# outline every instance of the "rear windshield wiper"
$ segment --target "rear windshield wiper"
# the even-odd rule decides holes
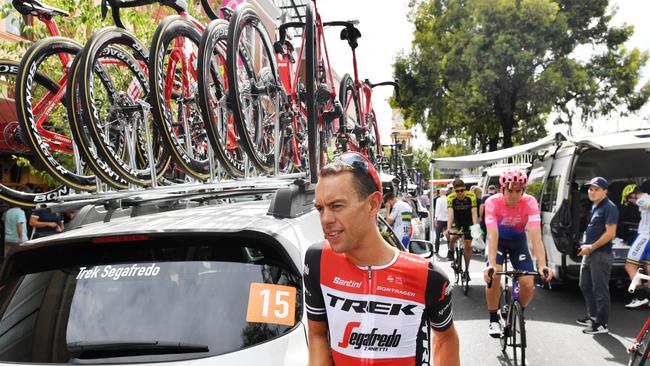
[[[194,353],[209,352],[209,348],[207,345],[178,342],[152,341],[135,341],[113,342],[90,342],[80,341],[67,344],[67,348],[71,355],[78,358],[85,358],[90,359],[95,358],[122,357],[146,355],[174,354],[187,353]]]

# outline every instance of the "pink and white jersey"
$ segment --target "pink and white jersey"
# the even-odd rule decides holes
[[[540,227],[541,222],[539,208],[536,199],[532,196],[524,193],[516,207],[512,208],[507,206],[502,192],[489,197],[485,203],[485,221],[487,229],[498,227],[499,235],[499,239],[519,239],[525,235],[525,231],[527,227]]]

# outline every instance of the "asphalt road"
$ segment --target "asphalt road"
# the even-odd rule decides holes
[[[633,342],[641,327],[650,315],[650,306],[640,310],[630,310],[623,307],[631,299],[625,289],[611,289],[612,296],[609,334],[587,335],[582,333],[583,327],[575,323],[576,318],[584,316],[584,300],[576,282],[554,287],[550,290],[536,288],[535,297],[526,311],[526,328],[528,344],[526,351],[527,365],[569,365],[573,366],[588,365],[627,365],[628,360],[627,349]],[[468,296],[464,296],[461,288],[455,288],[453,294],[454,321],[460,338],[461,358],[461,365],[511,365],[509,357],[501,352],[499,340],[491,338],[487,335],[488,316],[484,295],[485,283],[482,277],[483,261],[482,256],[475,254],[470,265],[471,279]],[[445,270],[453,283],[453,272],[445,258],[436,256],[434,260]],[[440,254],[446,254],[446,245],[441,245]]]

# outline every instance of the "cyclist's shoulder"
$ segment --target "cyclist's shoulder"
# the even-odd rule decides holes
[[[477,196],[472,192],[466,192],[465,195],[473,204],[476,204],[477,202]]]
[[[453,203],[456,199],[457,197],[456,193],[451,193],[447,195],[446,199],[448,204],[449,204]]]

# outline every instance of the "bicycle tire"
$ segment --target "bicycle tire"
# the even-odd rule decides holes
[[[466,296],[468,295],[469,285],[469,269],[465,260],[465,254],[464,249],[461,248],[461,251],[460,251],[462,259],[461,258],[462,270],[462,275],[461,275],[463,290],[464,295]]]
[[[118,189],[128,189],[128,182],[116,173],[98,156],[87,129],[83,122],[83,117],[80,108],[81,104],[77,80],[79,63],[80,57],[75,57],[70,67],[66,86],[68,102],[67,105],[68,117],[72,134],[84,161],[88,164],[90,168],[100,180],[109,186]]]
[[[643,334],[639,340],[637,346],[630,355],[628,366],[643,366],[648,365],[648,360],[650,357],[650,328],[646,328]]]
[[[111,118],[120,119],[118,127],[122,129],[134,131],[143,123],[154,124],[148,120],[142,122],[142,116],[149,112],[144,110],[146,103],[150,93],[149,83],[144,71],[138,63],[148,65],[149,58],[145,47],[131,32],[115,27],[106,27],[94,33],[82,51],[76,76],[80,86],[80,106],[84,122],[100,157],[112,170],[127,182],[142,186],[147,186],[151,184],[152,180],[160,178],[168,166],[168,152],[164,149],[156,150],[155,162],[153,162],[156,176],[152,177],[148,165],[143,167],[141,163],[124,161],[109,143],[104,128],[103,120]],[[135,85],[128,85],[138,90],[119,91],[115,90],[108,90],[109,94],[113,94],[114,99],[105,114],[103,113],[101,99],[96,104],[93,80],[93,70],[103,65],[95,64],[100,57],[115,57],[126,66],[126,70],[132,73],[130,83],[136,81]],[[159,132],[152,126],[149,132],[154,136]],[[130,159],[135,159],[136,152],[134,151],[129,155]],[[138,94],[133,98],[129,93]],[[122,52],[114,51],[116,48]],[[125,53],[128,57],[122,57]]]
[[[63,146],[75,144],[74,139],[71,135],[66,106],[68,99],[66,95],[60,102],[52,103],[42,106],[45,112],[36,114],[36,109],[48,92],[58,93],[64,87],[57,82],[42,91],[34,82],[36,72],[51,75],[50,80],[65,80],[66,65],[50,65],[50,57],[56,57],[55,62],[60,63],[59,57],[66,55],[74,58],[81,51],[82,45],[75,41],[64,37],[49,37],[35,42],[26,52],[21,60],[17,77],[16,92],[16,106],[18,119],[20,127],[26,138],[27,144],[42,168],[52,177],[63,184],[78,190],[95,190],[95,176],[84,174],[78,174],[74,170],[78,162],[74,155],[74,147],[70,146],[73,159],[69,161],[70,154],[53,150],[50,144]],[[41,129],[53,135],[49,136],[41,134]],[[40,128],[38,122],[39,118],[43,120]]]
[[[201,39],[201,35],[195,25],[186,18],[179,15],[167,16],[158,26],[151,41],[149,68],[149,81],[151,88],[150,98],[154,120],[163,137],[163,141],[174,161],[184,172],[195,178],[205,181],[210,177],[209,166],[208,142],[203,117],[199,107],[196,92],[198,83],[191,71],[192,65],[189,59],[189,65],[185,63],[186,59],[173,50],[178,39],[183,41],[185,50],[190,49],[192,43],[195,47],[196,52],[188,57],[196,57]],[[176,85],[177,70],[181,72],[180,91],[173,93]],[[174,110],[179,110],[175,118],[172,114]],[[169,68],[176,65],[173,71]]]
[[[367,155],[372,164],[376,164],[377,162],[381,160],[383,154],[382,152],[380,135],[375,112],[372,108],[368,115],[367,128],[368,130],[366,138],[367,139],[366,143]]]
[[[305,11],[305,27],[303,32],[305,48],[306,72],[305,79],[306,95],[305,99],[307,119],[308,145],[308,153],[310,180],[313,184],[317,182],[320,169],[323,165],[322,159],[321,138],[321,129],[319,124],[317,100],[316,98],[318,62],[319,59],[316,35],[316,22],[312,3],[308,1]]]
[[[201,38],[198,57],[199,68],[198,81],[198,90],[199,104],[209,140],[216,158],[227,173],[234,177],[243,177],[245,173],[244,151],[237,144],[238,135],[235,129],[232,112],[224,101],[229,94],[227,79],[225,72],[225,50],[228,37],[228,28],[229,24],[226,20],[217,19],[209,23]],[[214,58],[223,62],[221,65],[213,63]]]
[[[0,60],[0,85],[5,85],[9,86],[5,89],[0,88],[0,124],[5,125],[4,134],[4,141],[7,146],[16,146],[21,148],[20,152],[17,150],[11,155],[23,155],[29,159],[27,146],[22,144],[22,141],[9,143],[12,137],[7,135],[8,127],[13,127],[18,128],[14,95],[8,93],[13,93],[15,89],[10,87],[16,83],[17,76],[19,69],[19,63],[11,60]],[[71,192],[68,186],[60,186],[46,192],[38,193],[25,192],[13,189],[3,184],[0,184],[0,200],[14,206],[25,208],[34,208],[36,204],[54,200]],[[46,87],[57,83],[53,80],[49,79],[47,75],[37,72],[34,78],[34,82],[41,83]]]
[[[351,76],[346,73],[341,79],[339,91],[339,101],[343,110],[343,116],[339,118],[339,130],[336,132],[347,136],[350,131],[348,124],[348,109],[351,105],[348,105],[348,98],[351,96],[354,110],[354,115],[356,119],[352,124],[353,126],[351,130],[354,132],[361,127],[361,113],[358,101],[358,91]],[[348,151],[349,137],[347,140],[337,141],[337,148],[342,152]],[[359,142],[358,135],[356,141]]]
[[[522,312],[521,305],[517,300],[511,307],[511,333],[510,331],[511,340],[510,347],[511,345],[514,365],[519,366],[525,366],[526,335],[525,328],[525,323]],[[517,350],[521,351],[518,354]]]
[[[216,6],[216,11],[210,3],[212,1],[206,0],[201,0],[201,6],[208,17],[209,19],[214,20],[218,19],[219,17],[219,8],[220,8],[219,4],[215,4]],[[217,2],[213,0],[212,2]]]
[[[243,2],[237,8],[233,14],[229,24],[227,50],[227,63],[226,68],[230,90],[230,103],[232,107],[233,115],[241,145],[246,152],[251,163],[255,167],[262,173],[272,173],[275,163],[275,139],[280,137],[275,135],[275,122],[270,120],[280,111],[264,109],[269,106],[277,108],[282,88],[273,46],[261,19],[252,6]],[[262,49],[259,65],[252,65],[250,53],[245,47],[240,49],[242,34],[249,25],[253,32],[251,37],[256,37]],[[251,110],[256,109],[257,113],[251,114],[250,118],[246,118],[244,109]],[[250,78],[240,86],[240,76]],[[264,69],[268,69],[264,80],[262,77]]]

